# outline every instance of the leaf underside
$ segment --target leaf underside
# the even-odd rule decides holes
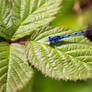
[[[33,31],[37,29],[37,28],[45,25],[52,21],[55,17],[54,14],[55,16],[60,8],[61,2],[63,0],[0,0],[0,36],[4,37],[6,39],[12,40],[14,41],[20,38],[30,34]]]
[[[15,91],[19,90],[26,85],[29,80],[31,80],[33,72],[31,68],[28,66],[27,61],[24,55],[24,46],[16,44],[13,44],[9,45],[8,43],[4,42],[0,42],[0,92],[17,92]]]
[[[57,42],[58,43],[50,44],[48,41],[48,36],[52,36],[52,37],[56,35],[65,35],[74,32],[74,31],[65,28],[55,27],[44,27],[36,31],[31,35],[30,40],[31,40],[26,49],[26,52],[28,59],[32,65],[33,65],[44,74],[47,76],[49,76],[56,79],[73,80],[81,80],[85,79],[92,78],[92,46],[90,41],[82,35],[79,35],[70,37],[63,39],[62,40]]]

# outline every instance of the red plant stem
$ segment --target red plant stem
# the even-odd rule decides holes
[[[15,43],[16,43],[20,44],[25,45],[29,42],[27,41],[25,41],[25,40],[21,38],[22,39],[18,39],[20,40],[14,42],[12,41],[7,42],[10,44]]]

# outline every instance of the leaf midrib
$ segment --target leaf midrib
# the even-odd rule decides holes
[[[9,92],[7,91],[8,89],[8,85],[9,73],[10,67],[11,55],[11,45],[9,45],[9,56],[8,61],[9,59],[8,64],[8,69],[7,73],[6,86],[6,92]]]

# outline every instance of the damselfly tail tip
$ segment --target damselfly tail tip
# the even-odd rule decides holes
[[[86,37],[91,41],[92,41],[92,29],[87,29],[87,33],[86,31],[85,36]]]

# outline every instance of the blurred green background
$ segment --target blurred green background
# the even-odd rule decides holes
[[[81,30],[86,28],[91,25],[92,25],[92,0],[63,0],[62,4],[62,8],[56,18],[50,25],[54,26],[58,26],[65,27],[69,28],[73,30]],[[32,81],[30,82],[29,83],[26,87],[21,90],[20,92],[92,92],[92,80],[90,79],[89,79],[85,81],[75,81],[77,82],[72,81],[56,80],[46,77],[36,70],[35,69],[35,73]]]
[[[62,6],[61,10],[57,16],[55,21],[51,23],[51,25],[65,27],[67,27],[74,30],[80,30],[85,28],[90,24],[92,17],[92,0],[63,0],[62,5]]]

